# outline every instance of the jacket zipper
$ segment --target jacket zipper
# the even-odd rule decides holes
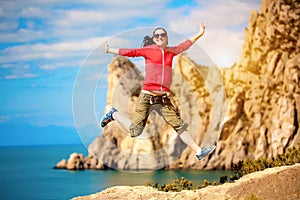
[[[162,92],[163,88],[162,85],[163,87],[164,77],[164,67],[165,69],[164,62],[164,51],[165,50],[161,49],[162,53],[162,76],[160,89]]]

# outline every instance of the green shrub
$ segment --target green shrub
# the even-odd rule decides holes
[[[234,173],[238,175],[238,177],[240,177],[244,175],[252,173],[252,172],[261,171],[267,168],[277,167],[291,165],[298,163],[300,163],[300,144],[297,149],[296,147],[295,147],[287,149],[286,153],[278,155],[276,158],[272,158],[271,160],[264,159],[264,158],[256,160],[251,159],[247,159],[244,161],[240,161],[236,164],[234,164],[233,169]]]
[[[250,194],[248,198],[246,199],[249,200],[261,200],[255,196],[256,195]]]
[[[238,179],[244,175],[252,173],[252,172],[261,171],[267,168],[282,166],[291,165],[298,163],[300,163],[300,144],[297,149],[296,147],[287,149],[286,153],[277,156],[277,157],[270,160],[264,159],[264,158],[256,160],[250,159],[242,160],[233,166],[233,172],[236,174],[229,177],[229,181],[227,176],[221,176],[219,183],[216,181],[211,182],[205,179],[201,185],[194,186],[193,182],[181,176],[180,180],[176,179],[170,184],[165,184],[161,186],[159,183],[152,184],[149,182],[145,185],[151,186],[161,191],[170,192],[178,192],[182,190],[189,190],[200,189],[211,185],[215,185],[222,184],[230,181],[234,181]],[[249,197],[249,199],[256,200],[258,199],[252,194]]]
[[[230,177],[230,181],[233,181],[238,180],[238,176],[236,175],[231,175]]]
[[[178,192],[182,190],[188,190],[199,189],[199,187],[198,186],[194,187],[193,182],[183,177],[181,177],[179,181],[178,179],[173,180],[173,183],[169,184],[163,184],[161,187],[158,183],[151,185],[151,183],[148,183],[145,185],[150,186],[151,186],[158,189],[158,190],[168,192]]]
[[[226,182],[227,182],[228,177],[226,176],[221,176],[220,179],[219,183],[220,182],[222,184]]]
[[[227,182],[227,176],[222,177],[224,178],[220,178],[220,182],[219,183],[216,181],[211,182],[205,179],[204,179],[202,184],[201,185],[194,186],[194,184],[189,180],[183,177],[181,177],[179,181],[178,179],[173,180],[173,183],[169,184],[163,184],[162,186],[158,183],[155,184],[147,183],[146,186],[151,186],[159,190],[159,191],[170,192],[178,192],[182,190],[192,190],[204,188],[211,185],[216,185],[221,184],[225,182]],[[222,183],[221,181],[222,179]]]

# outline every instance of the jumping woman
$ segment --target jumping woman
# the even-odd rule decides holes
[[[171,102],[169,96],[170,88],[172,81],[172,62],[174,57],[191,47],[205,32],[205,27],[203,23],[200,23],[199,33],[193,37],[188,39],[176,46],[170,47],[168,45],[168,36],[167,31],[163,28],[156,28],[153,32],[152,37],[146,36],[144,39],[144,44],[142,48],[110,48],[107,42],[105,42],[104,49],[105,52],[128,57],[144,57],[146,66],[144,83],[136,105],[135,112],[132,121],[120,115],[116,108],[111,108],[103,117],[101,121],[101,126],[104,127],[111,121],[116,120],[129,130],[131,137],[136,137],[142,134],[148,117],[153,107],[159,105],[160,112],[165,120],[176,132],[184,143],[190,147],[195,153],[197,158],[201,160],[215,149],[215,144],[208,148],[200,148],[194,141],[187,129],[188,124],[183,121],[180,116],[178,110]]]

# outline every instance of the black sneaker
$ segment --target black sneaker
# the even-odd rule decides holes
[[[109,123],[114,120],[112,116],[114,112],[118,112],[117,111],[116,109],[112,107],[103,117],[101,121],[101,127],[104,127]]]
[[[215,150],[216,146],[217,145],[212,145],[211,147],[207,148],[202,148],[202,151],[200,155],[195,154],[197,155],[195,156],[200,160],[201,160],[206,156]]]

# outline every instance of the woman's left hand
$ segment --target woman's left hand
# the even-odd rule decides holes
[[[200,23],[199,34],[202,35],[203,35],[205,31],[205,26],[203,22]]]

